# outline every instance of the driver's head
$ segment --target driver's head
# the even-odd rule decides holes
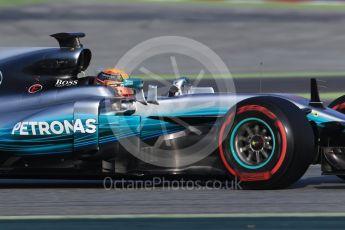
[[[109,86],[115,91],[118,96],[123,96],[125,97],[134,95],[134,90],[130,88],[124,87],[123,84],[124,80],[128,79],[129,75],[124,71],[119,69],[113,68],[107,68],[109,69],[105,69],[102,71],[97,75],[95,83],[99,85],[102,85]]]
[[[112,86],[119,85],[124,81],[124,80],[129,78],[128,74],[124,71],[119,69],[113,68],[109,68],[102,70],[97,76],[97,78],[96,78],[98,82],[108,85],[114,85]]]

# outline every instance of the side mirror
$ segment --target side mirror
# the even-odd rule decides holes
[[[138,89],[142,89],[144,84],[143,81],[144,80],[138,79],[134,79],[130,78],[132,79],[125,79],[123,82],[123,86],[129,88]]]
[[[144,95],[143,88],[143,84],[144,86],[143,80],[139,79],[129,78],[131,79],[125,79],[123,82],[123,87],[131,88],[135,89],[135,97],[137,101],[142,103],[143,104],[147,105],[147,102]]]

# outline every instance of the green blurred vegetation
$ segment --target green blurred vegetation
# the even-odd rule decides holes
[[[8,7],[22,5],[27,5],[36,4],[40,3],[47,2],[47,0],[0,0],[0,6],[3,7]]]
[[[52,3],[53,4],[90,4],[105,3],[109,4],[114,3],[135,3],[158,4],[163,4],[167,5],[174,4],[199,5],[203,6],[212,7],[240,8],[245,9],[278,9],[301,10],[307,10],[330,11],[345,11],[345,1],[343,5],[342,3],[336,4],[331,2],[327,3],[326,1],[318,2],[318,4],[314,4],[311,2],[292,3],[286,2],[262,1],[258,1],[234,0],[54,0],[0,0],[0,7],[6,7],[26,5],[37,4],[41,3],[48,4]]]

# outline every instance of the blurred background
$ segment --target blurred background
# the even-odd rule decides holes
[[[316,77],[327,81],[321,90],[324,99],[328,101],[341,94],[345,89],[343,85],[345,73],[345,31],[343,27],[345,20],[345,1],[325,0],[321,1],[283,0],[148,0],[54,0],[0,0],[0,46],[57,46],[56,42],[47,35],[64,31],[82,31],[88,36],[82,42],[94,52],[93,60],[87,74],[92,75],[99,68],[113,66],[130,49],[137,44],[150,38],[169,35],[189,37],[203,43],[215,51],[223,60],[233,74],[238,92],[290,92],[308,96],[310,77]],[[174,73],[168,60],[156,59],[150,68],[155,73],[168,75]],[[199,73],[191,63],[181,61],[179,66],[181,74],[186,75]]]

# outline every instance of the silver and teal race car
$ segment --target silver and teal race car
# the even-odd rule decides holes
[[[125,79],[122,87],[132,88],[136,95],[128,97],[118,96],[111,87],[93,84],[93,77],[78,78],[78,74],[87,68],[91,59],[91,51],[83,47],[79,39],[85,35],[81,33],[60,33],[52,35],[61,45],[56,48],[10,48],[0,50],[0,172],[4,177],[21,176],[46,177],[67,176],[85,177],[102,176],[131,176],[139,179],[154,176],[173,176],[199,178],[238,178],[247,188],[270,189],[287,187],[301,178],[311,164],[321,164],[323,174],[345,175],[345,96],[335,100],[327,109],[319,99],[316,79],[311,79],[311,99],[306,99],[295,95],[283,94],[240,94],[215,92],[212,87],[192,87],[188,78],[181,78],[174,81],[168,92],[162,96],[158,94],[156,85],[149,85],[146,89],[142,80],[133,78]]]

